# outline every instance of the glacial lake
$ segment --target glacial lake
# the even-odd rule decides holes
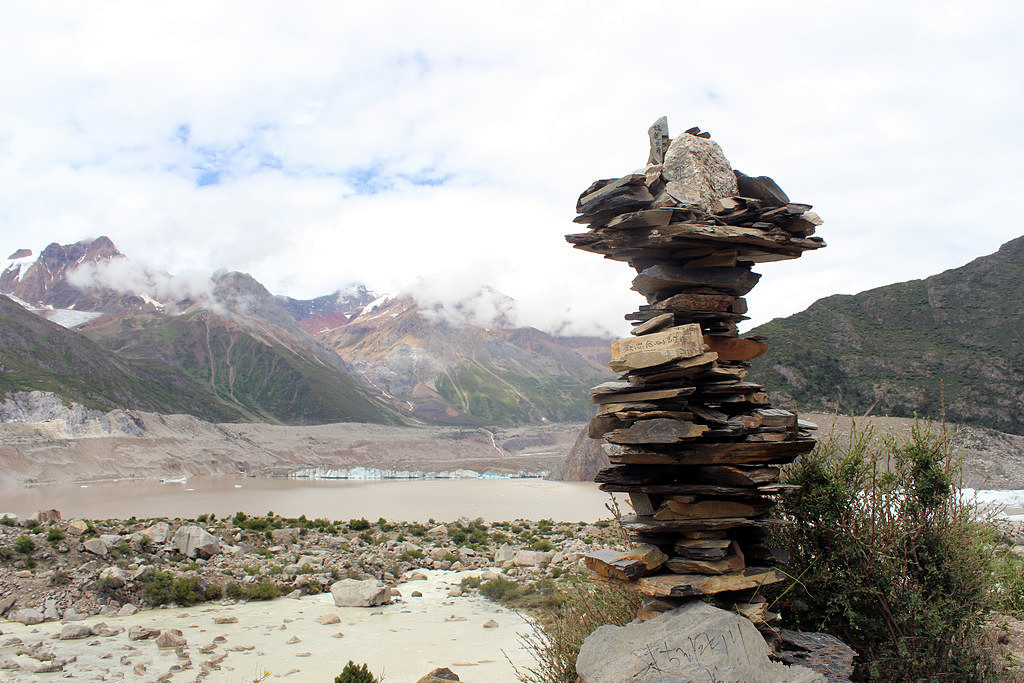
[[[84,518],[88,519],[166,517],[192,518],[211,512],[223,517],[241,511],[251,515],[263,515],[270,511],[288,517],[328,518],[333,520],[359,518],[405,521],[451,521],[463,516],[491,521],[511,520],[516,518],[590,522],[612,517],[606,506],[611,496],[599,490],[595,483],[559,482],[529,479],[332,480],[260,478],[229,476],[209,476],[164,483],[153,480],[134,480],[25,487],[0,487],[0,513],[9,512],[24,518],[40,510],[57,508],[65,519]]]

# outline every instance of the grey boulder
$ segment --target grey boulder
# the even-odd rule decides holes
[[[92,629],[87,625],[81,622],[71,622],[63,625],[59,635],[59,640],[72,640],[86,638],[93,635]]]
[[[700,601],[694,601],[685,606],[666,612],[651,620],[622,627],[607,625],[597,628],[584,642],[576,662],[577,672],[582,683],[620,683],[624,681],[651,683],[676,683],[683,680],[701,683],[825,683],[826,677],[805,667],[789,666],[770,660],[768,645],[749,620],[734,613],[716,608]]]
[[[21,623],[27,625],[33,625],[42,623],[44,619],[44,615],[42,611],[32,608],[21,608],[9,614],[8,619],[11,621]]]
[[[718,144],[710,140],[685,133],[672,140],[665,155],[662,173],[668,185],[668,190],[676,199],[694,201],[702,210],[710,212],[715,200],[739,194],[737,180],[731,166]]]
[[[171,542],[174,549],[187,557],[196,558],[208,558],[220,552],[219,539],[197,525],[187,525],[181,527],[174,533]]]
[[[381,605],[390,602],[392,590],[376,579],[361,580],[349,579],[344,579],[333,584],[330,590],[335,603],[338,607],[367,607]]]

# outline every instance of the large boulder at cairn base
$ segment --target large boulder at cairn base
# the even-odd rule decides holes
[[[202,528],[196,525],[187,525],[179,528],[172,537],[172,545],[175,550],[186,556],[194,558],[208,558],[221,551],[219,540]]]
[[[380,605],[388,603],[391,598],[391,589],[376,579],[361,580],[349,579],[344,579],[333,584],[330,589],[336,605],[340,607],[367,607]]]
[[[679,201],[685,200],[698,204],[705,212],[710,212],[716,200],[737,195],[738,189],[736,177],[729,163],[719,145],[711,140],[684,133],[672,141],[665,156],[662,173],[668,184],[668,191]]]
[[[826,683],[826,677],[805,667],[787,666],[769,659],[769,647],[748,618],[696,601],[647,621],[620,627],[608,625],[598,628],[585,640],[577,660],[577,672],[582,683],[620,683],[624,681],[651,683],[677,683],[682,680],[705,683]]]

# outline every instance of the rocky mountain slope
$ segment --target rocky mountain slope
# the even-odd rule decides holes
[[[66,399],[91,407],[169,409],[214,421],[237,420],[311,424],[345,421],[400,423],[409,420],[443,424],[500,425],[584,419],[589,411],[585,391],[606,375],[607,340],[584,337],[557,338],[530,327],[515,327],[510,316],[481,322],[455,304],[452,311],[437,303],[424,312],[410,297],[379,297],[359,284],[307,301],[273,295],[249,274],[220,271],[200,285],[177,282],[172,276],[126,266],[128,260],[106,236],[69,245],[50,244],[38,257],[22,249],[0,264],[0,293],[9,295],[24,308],[75,330],[109,352],[103,363],[62,367],[70,386]],[[93,383],[115,359],[123,376],[134,374],[133,391],[83,393],[74,386]],[[0,385],[8,390],[63,392],[61,379],[29,372]],[[15,328],[12,319],[6,333],[21,338],[24,362],[31,362],[33,349],[39,345],[33,326]],[[504,297],[501,305],[510,312],[515,303]],[[174,401],[157,401],[169,389]],[[488,292],[489,300],[503,298],[495,292]],[[467,309],[480,303],[467,300]]]
[[[766,384],[776,405],[807,410],[822,409],[850,414],[872,414],[908,417],[915,414],[1024,435],[1024,277],[1024,236],[1004,244],[996,253],[978,258],[965,265],[924,279],[895,284],[852,295],[836,295],[818,301],[803,312],[762,325],[750,333],[765,337],[772,349],[756,361],[750,379]]]
[[[163,303],[143,292],[125,292],[103,286],[100,278],[83,283],[74,276],[82,264],[101,265],[125,258],[106,237],[69,245],[51,245],[33,262],[30,253],[16,252],[0,278],[0,291],[17,298],[21,307],[4,298],[6,316],[1,332],[10,342],[5,348],[6,366],[19,370],[0,378],[0,389],[57,392],[68,401],[100,409],[125,408],[189,414],[211,421],[263,421],[298,424],[350,421],[398,424],[404,420],[387,402],[352,378],[342,360],[305,331],[281,302],[247,274],[227,272],[215,273],[205,291]],[[22,307],[55,319],[76,322],[75,332],[44,323]]]
[[[456,318],[439,316],[423,311],[411,297],[394,297],[369,307],[344,325],[319,335],[367,381],[418,417],[430,422],[457,424],[511,424],[539,421],[559,422],[586,419],[592,411],[586,395],[589,387],[610,375],[608,371],[553,336],[533,328],[482,327]]]
[[[65,400],[93,409],[108,411],[119,407],[168,413],[195,413],[220,421],[231,421],[243,417],[238,409],[221,402],[198,381],[170,364],[153,359],[149,362],[136,363],[117,356],[84,336],[35,315],[4,296],[0,296],[0,398],[18,392],[34,391],[55,392]]]

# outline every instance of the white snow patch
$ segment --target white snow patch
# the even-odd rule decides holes
[[[85,311],[79,311],[68,309],[54,309],[47,311],[35,311],[48,320],[61,326],[69,329],[83,324],[103,315],[101,312]]]
[[[368,314],[376,308],[384,304],[392,298],[392,295],[388,294],[380,296],[376,299],[365,306],[362,311],[362,314]]]
[[[0,263],[0,272],[5,272],[14,269],[16,273],[15,278],[19,283],[24,275],[35,261],[37,257],[31,254],[28,256],[15,259],[3,259]]]
[[[35,310],[33,306],[27,302],[13,294],[6,294],[6,296],[19,305],[28,310],[33,311]]]
[[[152,298],[146,294],[143,293],[139,295],[143,300],[146,303],[153,306],[159,310],[164,310],[164,304]]]

